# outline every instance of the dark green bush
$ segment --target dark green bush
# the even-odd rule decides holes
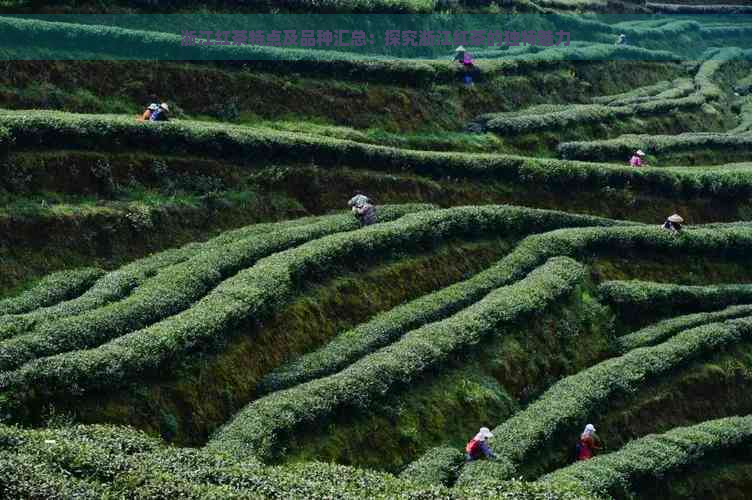
[[[602,410],[616,394],[634,394],[642,386],[662,377],[688,362],[719,351],[726,346],[752,340],[752,316],[702,326],[681,332],[663,343],[655,346],[635,349],[620,357],[609,359],[579,373],[560,380],[529,406],[493,430],[494,436],[491,444],[504,463],[520,464],[534,451],[550,445],[552,439],[566,431],[576,434],[596,410]],[[470,475],[464,479],[470,482],[479,472],[472,467],[465,467],[462,475]]]
[[[224,280],[251,266],[261,258],[331,234],[354,229],[358,224],[351,214],[326,217],[319,221],[286,229],[284,222],[281,229],[265,233],[260,237],[242,239],[218,248],[204,250],[182,262],[172,265],[163,272],[145,281],[124,299],[75,316],[40,324],[32,332],[0,342],[0,371],[13,370],[32,360],[68,351],[89,349],[130,332],[138,330],[185,310],[212,290]],[[409,210],[387,208],[380,211],[380,220],[387,221],[399,217]]]
[[[668,319],[623,336],[618,339],[618,344],[621,352],[625,353],[635,348],[649,346],[663,341],[683,330],[709,323],[752,315],[752,305],[741,305],[729,307],[720,311],[697,313]]]
[[[339,335],[326,345],[291,362],[270,373],[260,382],[259,390],[264,393],[285,389],[339,371],[367,354],[387,345],[405,333],[428,323],[441,320],[476,302],[496,288],[510,284],[519,277],[512,268],[502,265],[497,265],[469,279],[397,307],[376,317],[370,321]],[[512,207],[502,207],[507,219],[495,229],[502,234],[520,236],[565,227],[613,225],[627,224],[589,216],[570,215],[551,211]]]
[[[629,497],[634,493],[631,487],[634,481],[650,478],[661,481],[666,473],[679,470],[688,466],[702,463],[706,456],[719,452],[729,453],[735,449],[749,447],[752,442],[752,415],[743,417],[731,417],[708,421],[693,426],[676,428],[663,434],[649,435],[626,444],[621,450],[596,457],[590,460],[580,462],[542,477],[540,482],[547,485],[574,483],[595,494],[607,496],[615,495],[621,498]]]
[[[0,113],[0,119],[15,135],[17,148],[65,148],[118,150],[131,148],[148,149],[157,153],[221,156],[243,162],[314,162],[325,166],[354,165],[381,170],[411,171],[417,174],[435,177],[494,179],[525,185],[545,185],[552,189],[578,188],[592,190],[605,187],[624,188],[671,195],[740,197],[752,195],[752,170],[718,168],[666,169],[638,169],[630,167],[505,155],[430,152],[409,150],[364,144],[352,141],[311,136],[271,130],[196,122],[178,122],[144,124],[122,117],[98,115],[79,115],[55,112],[6,112]],[[637,147],[628,137],[642,140],[642,136],[624,136],[615,142],[587,143],[588,148],[593,144],[616,144],[625,151],[626,158]],[[583,143],[566,143],[561,150],[565,156],[578,155]],[[743,135],[737,135],[727,145],[749,148],[752,141]],[[648,147],[662,136],[645,138]],[[708,137],[729,137],[722,134],[707,134]],[[683,136],[671,136],[670,141]]]
[[[307,424],[323,421],[350,407],[367,407],[377,399],[399,387],[407,386],[422,374],[442,366],[450,356],[472,347],[490,335],[502,335],[506,328],[548,308],[558,300],[568,295],[584,278],[584,267],[569,258],[554,258],[517,283],[497,289],[479,301],[447,319],[426,325],[406,333],[397,342],[364,357],[338,373],[264,396],[248,405],[216,434],[208,445],[210,449],[229,451],[239,456],[251,454],[263,460],[271,459],[283,453],[284,447],[283,437]]]
[[[169,250],[134,261],[117,270],[107,273],[95,282],[91,288],[78,297],[60,303],[56,305],[40,309],[21,315],[7,316],[0,321],[0,338],[5,339],[34,330],[37,326],[83,314],[124,298],[148,280],[178,264],[185,262],[203,251],[216,251],[240,240],[257,237],[272,231],[298,227],[302,225],[315,222],[319,218],[305,218],[281,223],[256,224],[224,233],[206,242],[189,244],[177,249]]]
[[[738,304],[752,303],[752,285],[744,284],[734,285],[691,286],[649,282],[635,280],[633,281],[609,281],[600,285],[599,292],[603,301],[612,305],[623,317],[638,317],[649,314],[674,313],[678,311],[705,311]]]
[[[72,299],[85,291],[99,278],[104,274],[103,270],[96,268],[82,268],[73,270],[62,271],[51,274],[44,278],[29,290],[15,297],[0,300],[0,321],[4,315],[26,313],[42,307],[49,307],[62,301]]]

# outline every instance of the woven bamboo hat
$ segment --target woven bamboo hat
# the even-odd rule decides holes
[[[671,222],[678,223],[683,223],[684,221],[682,217],[677,214],[673,214],[667,219]]]

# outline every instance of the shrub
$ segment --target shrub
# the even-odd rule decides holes
[[[192,243],[177,249],[168,250],[135,261],[124,266],[118,270],[107,273],[94,283],[92,287],[80,296],[53,306],[43,308],[21,315],[4,317],[0,323],[0,338],[9,338],[27,332],[44,323],[79,315],[117,301],[125,297],[150,278],[171,267],[192,258],[203,250],[218,250],[238,240],[260,236],[275,229],[291,228],[316,221],[319,218],[305,218],[276,224],[271,223],[251,225],[235,230],[226,232],[204,243]]]
[[[75,351],[35,360],[15,371],[0,374],[0,385],[14,394],[7,402],[9,410],[23,411],[22,399],[46,398],[53,394],[76,394],[79,390],[113,389],[198,350],[215,348],[223,344],[242,321],[267,315],[292,297],[304,283],[330,273],[333,267],[364,253],[378,255],[402,249],[432,245],[444,238],[486,234],[503,221],[506,211],[497,207],[478,208],[469,207],[412,214],[397,223],[380,224],[356,231],[323,238],[261,260],[253,267],[242,271],[224,282],[191,308],[144,329],[135,331],[93,349]],[[380,217],[385,220],[427,207],[423,206],[384,207],[380,211]]]
[[[687,315],[665,320],[632,333],[622,336],[617,341],[621,352],[625,353],[635,348],[649,346],[663,341],[683,330],[709,323],[752,315],[752,305],[741,305],[729,307],[720,311],[707,312]]]
[[[573,482],[598,495],[616,495],[620,497],[630,496],[631,485],[638,479],[653,478],[662,479],[665,474],[691,465],[700,464],[706,456],[719,452],[726,453],[752,444],[752,415],[743,417],[731,417],[708,421],[693,426],[676,428],[663,434],[653,434],[628,443],[619,451],[599,456],[587,461],[583,461],[544,476],[539,482],[547,485],[562,484]]]
[[[416,151],[364,144],[351,141],[289,133],[267,129],[194,122],[174,122],[145,125],[126,118],[96,115],[78,115],[55,112],[2,112],[0,116],[5,126],[12,130],[19,148],[37,148],[41,147],[94,149],[147,148],[155,153],[213,155],[244,162],[253,159],[254,163],[270,161],[315,162],[324,165],[357,165],[382,171],[409,170],[418,174],[436,177],[495,179],[516,184],[546,185],[552,188],[585,188],[589,190],[610,186],[672,195],[725,196],[749,196],[752,192],[752,170],[715,168],[671,169],[645,169],[549,159],[528,158],[519,156]],[[662,138],[655,136],[637,146],[633,143],[643,140],[643,136],[621,136],[618,148],[626,156],[635,148],[649,146]],[[578,155],[583,143],[567,143],[559,148],[564,156]],[[723,143],[738,148],[752,141],[741,135]],[[705,137],[729,137],[722,134],[706,134]],[[665,141],[674,141],[682,135],[668,137]]]
[[[356,228],[358,224],[351,214],[326,217],[319,222],[290,228],[266,233],[261,237],[242,239],[218,248],[197,253],[183,262],[172,265],[163,272],[144,282],[124,299],[75,316],[40,324],[31,332],[0,342],[0,371],[12,370],[34,359],[69,351],[91,348],[129,332],[143,328],[162,319],[179,313],[208,293],[223,281],[241,270],[253,265],[258,259],[327,235]],[[380,218],[387,221],[399,217],[405,213],[404,209],[386,208],[380,211]]]
[[[738,5],[733,5],[713,4],[712,0],[706,5],[687,5],[672,3],[650,3],[649,6],[653,11],[668,14],[720,14],[724,15],[735,14],[752,14],[752,6]]]
[[[558,300],[569,294],[584,277],[584,267],[568,258],[554,258],[515,284],[497,289],[475,304],[444,320],[429,324],[407,333],[394,343],[359,360],[341,372],[288,389],[270,394],[251,403],[215,435],[208,445],[211,449],[230,451],[238,456],[250,454],[264,460],[273,458],[283,451],[282,438],[306,424],[323,421],[348,408],[366,407],[375,400],[398,387],[404,387],[429,370],[438,368],[446,362],[449,356],[476,345],[486,336],[503,334],[505,327],[546,309]]]
[[[446,447],[434,448],[417,460],[413,462],[400,474],[400,478],[412,481],[417,484],[428,485],[438,485],[451,486],[459,475],[459,471],[465,459],[464,453],[456,448]]]
[[[612,305],[622,315],[626,317],[638,317],[650,314],[672,313],[677,311],[696,310],[709,310],[736,304],[752,302],[752,285],[728,285],[692,286],[647,282],[636,280],[632,281],[609,281],[600,285],[599,292],[603,301]]]
[[[339,371],[363,356],[392,342],[404,333],[428,323],[441,320],[476,302],[496,288],[507,285],[520,277],[511,268],[500,263],[469,279],[394,308],[355,328],[339,335],[325,346],[271,372],[260,381],[259,390],[264,393],[280,390]],[[510,235],[520,235],[547,231],[562,227],[613,225],[620,224],[613,221],[588,216],[566,215],[557,212],[513,207],[503,207],[508,217],[496,231]]]
[[[702,326],[681,332],[667,341],[656,346],[635,349],[620,357],[610,359],[557,382],[532,404],[493,430],[492,445],[495,451],[506,463],[519,464],[533,452],[551,444],[552,439],[567,430],[575,434],[580,425],[598,409],[603,408],[616,394],[633,394],[642,386],[661,377],[687,362],[721,350],[728,345],[752,339],[752,318],[746,317]],[[464,480],[470,481],[478,473],[471,467],[466,467],[461,475],[471,475]]]
[[[665,80],[654,84],[636,88],[632,90],[622,93],[613,95],[597,96],[590,99],[594,104],[611,105],[619,105],[617,103],[630,103],[636,100],[643,99],[650,99],[669,91],[677,86],[677,82],[673,82]],[[685,82],[691,83],[691,81],[684,79]],[[695,87],[691,84],[690,89]]]
[[[518,481],[487,483],[452,490],[439,485],[433,486],[395,477],[389,474],[337,465],[312,462],[271,467],[262,465],[248,458],[237,460],[221,453],[210,453],[205,449],[169,448],[139,432],[127,428],[98,426],[78,426],[71,428],[35,430],[0,427],[0,494],[5,498],[91,499],[133,497],[152,500],[171,498],[206,500],[273,498],[334,498],[349,500],[366,498],[389,499],[397,498],[410,499],[463,500],[488,495],[526,500],[581,500],[594,498],[581,488],[569,486],[552,486]]]
[[[32,288],[16,297],[0,300],[0,319],[5,315],[26,313],[42,307],[47,307],[68,299],[74,298],[86,290],[99,278],[105,273],[99,268],[82,268],[73,270],[62,271],[51,274],[41,280]]]
[[[700,149],[723,150],[734,150],[738,152],[752,152],[752,134],[702,133],[685,133],[674,135],[637,135],[627,134],[614,139],[595,141],[577,141],[561,143],[558,148],[561,158],[594,161],[603,161],[628,158],[636,149],[648,149],[652,155],[658,156],[678,152],[689,152]],[[735,172],[728,172],[744,175],[745,169],[740,169]]]
[[[652,96],[644,96],[613,100],[606,105],[602,104],[556,106],[552,108],[545,106],[536,107],[526,110],[507,113],[494,113],[480,116],[477,120],[486,130],[501,134],[522,134],[545,130],[561,129],[578,125],[620,120],[630,117],[662,115],[675,110],[698,108],[710,100],[718,98],[723,94],[713,81],[720,69],[731,60],[742,57],[744,53],[739,49],[732,48],[720,50],[720,59],[702,62],[694,79],[694,85],[686,80],[680,87],[666,89],[663,93]],[[694,93],[687,95],[695,89]],[[652,91],[654,86],[647,91]]]

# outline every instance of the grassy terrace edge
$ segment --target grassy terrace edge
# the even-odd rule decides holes
[[[547,475],[539,480],[544,484],[552,484],[573,482],[598,495],[629,495],[634,484],[638,479],[653,478],[657,479],[669,472],[679,470],[693,464],[698,464],[707,456],[718,452],[728,453],[752,443],[752,416],[724,418],[705,422],[692,426],[677,428],[663,434],[653,434],[630,442],[618,451],[596,457],[590,461],[580,462]]]
[[[462,178],[490,178],[508,181],[514,184],[594,188],[608,187],[621,188],[629,186],[650,192],[702,196],[749,196],[752,192],[752,168],[640,168],[551,159],[537,159],[518,156],[462,153],[437,153],[363,144],[351,141],[288,133],[268,129],[218,125],[201,122],[171,122],[154,126],[134,122],[131,117],[84,115],[56,112],[6,112],[0,113],[0,149],[64,148],[95,149],[146,148],[158,153],[220,156],[246,162],[251,158],[256,162],[294,161],[313,162],[323,165],[360,165],[378,170],[399,171],[408,170],[421,175]]]

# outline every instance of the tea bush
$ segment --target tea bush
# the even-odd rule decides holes
[[[0,300],[0,321],[6,315],[26,313],[42,307],[47,307],[78,296],[86,290],[99,278],[104,274],[103,270],[96,268],[83,268],[53,273],[40,280],[34,287],[17,296]]]
[[[636,393],[642,386],[667,374],[690,361],[715,353],[727,346],[752,340],[752,316],[697,327],[681,332],[663,343],[652,347],[637,348],[620,357],[609,359],[579,373],[560,380],[529,406],[494,429],[491,444],[503,463],[520,464],[534,451],[550,445],[553,438],[569,430],[574,436],[585,421],[597,410],[602,410],[615,395],[627,395]],[[462,474],[469,474],[468,481],[477,474],[472,467],[465,467]]]
[[[489,335],[503,335],[504,329],[534,313],[543,311],[571,292],[584,277],[584,268],[573,260],[565,258],[554,258],[517,283],[495,290],[479,301],[447,319],[422,326],[405,334],[396,342],[357,361],[341,372],[265,396],[251,403],[239,413],[215,435],[208,445],[210,449],[230,451],[238,456],[251,454],[263,460],[273,459],[284,450],[283,437],[304,425],[325,420],[349,407],[368,407],[373,401],[400,386],[407,386],[422,374],[443,365],[451,355],[476,345]]]
[[[441,320],[476,302],[496,288],[507,285],[519,277],[513,268],[500,264],[492,267],[467,280],[427,295],[383,313],[367,322],[339,335],[322,348],[307,354],[271,372],[261,381],[259,390],[266,393],[283,389],[331,374],[344,368],[363,356],[392,342],[404,333],[428,323]],[[504,207],[508,217],[497,231],[509,235],[523,235],[547,231],[563,227],[592,226],[628,224],[595,217],[564,214],[558,212],[512,207]]]
[[[708,323],[748,316],[752,315],[752,305],[737,305],[718,311],[706,312],[686,315],[668,319],[623,336],[618,339],[619,349],[624,353],[636,348],[648,346],[661,342],[681,331]]]
[[[635,280],[633,281],[609,281],[600,285],[599,292],[603,301],[610,304],[622,315],[626,317],[637,317],[648,314],[673,313],[677,311],[694,310],[698,311],[716,309],[726,306],[752,302],[752,285],[728,285],[692,286],[647,282]]]
[[[676,195],[744,197],[752,194],[752,170],[748,168],[641,169],[603,164],[501,155],[415,151],[264,129],[195,122],[178,122],[143,124],[126,118],[102,115],[79,115],[55,112],[7,112],[0,112],[0,118],[15,137],[17,148],[54,148],[111,149],[146,148],[156,153],[182,154],[218,156],[243,162],[273,162],[283,160],[289,162],[314,162],[325,166],[356,165],[381,171],[408,170],[420,175],[457,178],[492,179],[527,185],[545,185],[552,189],[577,188],[592,190],[605,187],[634,189],[646,192]],[[692,141],[702,138],[710,144],[715,140],[725,140],[716,147],[749,148],[749,137],[718,134],[686,134],[677,136],[623,136],[613,141],[562,144],[560,151],[565,157],[578,156],[583,149],[626,151],[627,158],[634,148],[655,146],[656,152],[660,152],[659,142]]]
[[[749,447],[752,442],[752,416],[722,418],[704,422],[693,426],[676,428],[662,434],[652,434],[628,443],[619,451],[595,457],[558,470],[541,478],[540,483],[547,484],[576,483],[594,494],[624,497],[634,493],[631,487],[636,480],[650,478],[661,481],[666,473],[680,470],[689,466],[702,464],[706,456],[720,452],[727,454],[739,449]]]
[[[64,352],[91,348],[135,330],[143,328],[162,319],[179,313],[208,293],[223,281],[241,270],[253,265],[258,259],[327,235],[356,228],[358,223],[350,214],[331,216],[310,224],[265,233],[262,237],[243,239],[212,250],[201,252],[146,281],[124,299],[73,317],[41,324],[31,332],[0,342],[0,370],[6,371],[14,369],[31,360]],[[410,210],[386,208],[381,210],[380,217],[385,221],[400,217]]]

